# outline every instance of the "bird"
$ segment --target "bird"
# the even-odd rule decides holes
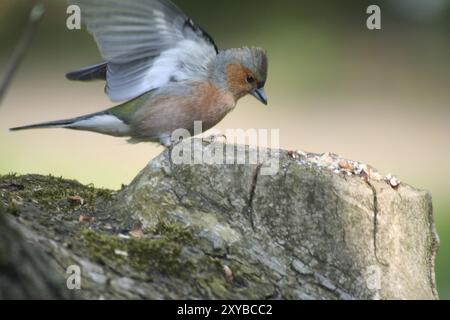
[[[103,62],[66,74],[67,79],[82,82],[98,80],[106,81],[105,92],[110,99],[118,105],[103,111],[74,118],[23,126],[9,129],[13,131],[42,128],[62,128],[87,131],[118,137],[128,138],[129,143],[151,142],[158,143],[166,147],[173,147],[172,133],[176,130],[183,129],[194,135],[195,122],[201,122],[204,132],[218,124],[228,113],[235,109],[238,101],[246,95],[252,95],[264,104],[268,104],[265,88],[268,72],[268,55],[264,49],[257,47],[245,47],[220,50],[211,36],[169,0],[69,0],[70,4],[78,5],[81,10],[81,18],[97,43]]]

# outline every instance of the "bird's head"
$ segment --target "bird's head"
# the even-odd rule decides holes
[[[218,80],[234,95],[237,100],[248,94],[252,95],[267,106],[267,97],[264,88],[267,79],[268,63],[267,53],[262,48],[240,48],[238,49],[229,49],[220,53],[215,63],[213,76]]]

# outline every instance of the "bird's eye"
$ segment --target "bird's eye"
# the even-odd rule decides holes
[[[249,84],[251,84],[255,82],[255,78],[253,76],[249,75],[247,75],[246,80]]]

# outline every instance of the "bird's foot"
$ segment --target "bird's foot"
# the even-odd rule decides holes
[[[173,156],[173,149],[177,146],[183,142],[183,139],[179,139],[181,140],[174,141],[170,140],[170,142],[166,140],[164,144],[167,149],[168,153],[168,154],[169,165],[172,172],[174,167]]]

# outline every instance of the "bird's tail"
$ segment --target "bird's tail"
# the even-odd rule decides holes
[[[101,112],[75,118],[63,120],[51,121],[42,123],[11,128],[10,131],[18,131],[32,129],[55,128],[63,128],[88,131],[120,137],[129,135],[129,127],[126,123],[116,116],[107,112]]]
[[[69,126],[74,123],[79,119],[77,118],[73,118],[75,119],[71,119],[52,121],[42,123],[23,126],[12,128],[8,130],[12,131],[18,131],[32,129],[54,128],[61,128]]]

